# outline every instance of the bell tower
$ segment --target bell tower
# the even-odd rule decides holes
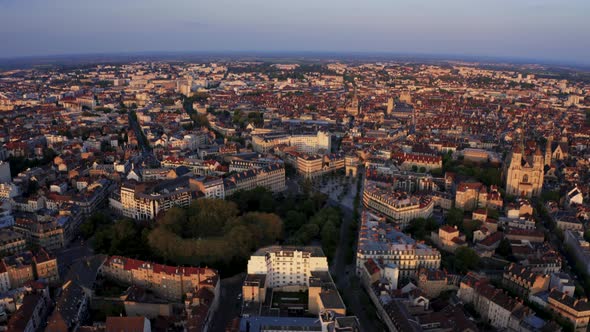
[[[545,157],[544,164],[547,166],[551,166],[552,160],[552,147],[553,137],[554,136],[550,135],[547,140],[547,142],[545,152]]]

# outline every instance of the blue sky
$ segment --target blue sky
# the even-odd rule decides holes
[[[319,51],[342,52],[389,52],[407,54],[442,54],[516,57],[590,64],[590,0],[584,0],[302,0],[293,1],[281,0],[24,0],[0,0],[0,57],[9,57],[66,54],[156,51]]]

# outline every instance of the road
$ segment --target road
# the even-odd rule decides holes
[[[384,327],[376,317],[376,310],[360,284],[360,281],[355,273],[355,261],[348,265],[347,258],[351,250],[356,253],[356,233],[354,244],[352,248],[349,245],[348,239],[350,238],[350,226],[353,220],[354,199],[356,195],[357,187],[356,179],[352,179],[349,185],[350,189],[347,195],[342,199],[333,198],[334,192],[330,197],[328,204],[340,207],[343,215],[343,219],[340,230],[340,239],[330,271],[341,294],[347,306],[348,314],[357,316],[361,325],[365,331],[385,331]],[[359,172],[360,176],[364,177],[364,172]]]
[[[221,294],[218,308],[212,320],[211,331],[224,331],[228,323],[232,322],[232,319],[239,316],[241,308],[241,300],[237,298],[241,291],[241,287],[246,275],[244,272],[229,278],[222,279],[220,290]]]
[[[76,261],[80,259],[85,257],[92,256],[94,253],[90,245],[90,241],[84,241],[79,239],[75,239],[68,247],[56,252],[56,255],[58,263],[58,271],[61,279],[63,279],[66,275],[71,265]]]

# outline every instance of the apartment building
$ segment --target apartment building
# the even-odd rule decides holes
[[[41,249],[35,254],[29,251],[24,252],[21,254],[4,257],[2,260],[8,274],[9,284],[11,289],[22,287],[24,285],[28,282],[40,279],[44,279],[48,282],[52,284],[59,282],[58,266],[56,257],[50,254],[43,249]]]
[[[8,292],[11,288],[10,283],[10,278],[8,272],[8,268],[6,264],[5,264],[3,260],[0,260],[0,293]]]
[[[258,169],[251,169],[234,174],[224,179],[225,191],[226,196],[230,196],[237,191],[242,190],[251,190],[257,187],[263,187],[273,192],[280,192],[285,190],[285,169],[283,165],[278,163],[274,163]]]
[[[442,157],[437,155],[421,154],[416,153],[398,152],[394,152],[391,156],[394,161],[399,165],[400,169],[407,171],[415,169],[419,169],[423,168],[427,171],[438,169],[442,169]]]
[[[453,280],[458,276],[451,276],[447,274],[446,270],[440,270],[421,268],[419,271],[417,281],[417,286],[425,293],[428,298],[433,298],[438,297],[441,293],[445,291],[457,289],[456,283],[453,283]]]
[[[0,183],[7,183],[11,182],[12,179],[9,162],[6,162],[2,160],[0,160]]]
[[[55,251],[64,247],[65,242],[64,237],[64,228],[55,221],[45,222],[40,222],[29,219],[17,218],[14,226],[14,230],[24,235],[28,244],[35,247],[41,247],[51,251]]]
[[[118,256],[111,256],[106,260],[101,269],[101,273],[106,277],[125,284],[133,284],[153,291],[157,296],[174,301],[180,301],[185,294],[191,292],[195,292],[203,287],[211,290],[217,299],[219,296],[219,277],[216,270],[208,268],[186,267],[179,267],[156,264],[144,261]]]
[[[365,210],[361,215],[361,223],[358,243],[356,265],[356,273],[360,276],[363,268],[363,264],[370,259],[382,261],[383,265],[393,264],[399,268],[399,277],[415,277],[420,268],[435,269],[440,269],[441,255],[439,251],[425,244],[416,241],[408,235],[402,232],[392,224],[387,222],[385,218]]]
[[[586,330],[590,321],[590,304],[587,299],[582,300],[574,298],[558,290],[555,289],[550,291],[548,298],[548,302],[549,308],[568,320],[573,324],[576,330]]]
[[[20,253],[26,250],[27,243],[26,238],[23,234],[15,231],[11,228],[2,228],[0,231],[0,254],[15,254]]]
[[[166,168],[173,169],[183,166],[188,168],[192,173],[198,176],[215,175],[222,174],[218,171],[221,165],[217,161],[213,160],[206,160],[191,158],[185,158],[167,157],[161,162],[161,166]]]
[[[455,227],[448,225],[444,225],[439,228],[438,232],[431,232],[431,238],[435,245],[443,250],[453,252],[460,247],[467,246],[466,237],[464,234],[461,234],[456,226]]]
[[[188,207],[192,201],[193,195],[193,191],[190,187],[188,178],[183,177],[175,179],[163,181],[155,185],[133,182],[127,182],[121,185],[120,192],[118,196],[111,197],[109,201],[112,208],[118,211],[124,216],[138,220],[153,220],[159,213],[176,206],[181,207]]]
[[[248,170],[254,168],[262,168],[271,164],[282,163],[281,159],[269,158],[258,158],[254,159],[232,159],[229,168],[229,172],[239,172]]]
[[[289,145],[290,140],[290,136],[286,134],[279,134],[274,133],[270,134],[252,135],[252,149],[259,153],[265,153],[269,152],[276,147],[280,145]]]
[[[571,249],[576,259],[581,265],[585,267],[586,273],[590,273],[590,243],[584,239],[583,234],[577,231],[569,230],[564,232],[565,238],[564,243],[568,245]]]
[[[36,253],[33,258],[33,263],[35,274],[36,279],[42,279],[47,281],[50,285],[54,285],[60,283],[60,279],[58,267],[58,263],[56,257],[48,252],[44,248],[40,248]]]
[[[330,275],[327,259],[320,247],[312,246],[302,247],[272,246],[259,249],[250,258],[248,265],[248,275],[242,289],[243,296],[249,307],[259,306],[268,301],[267,295],[267,288],[277,291],[297,293],[307,291],[308,295],[307,307],[309,312],[316,315],[328,311],[341,315],[346,315],[346,307]]]
[[[8,182],[4,183],[0,183],[0,202],[3,201],[9,200],[20,195],[20,188],[16,185],[12,183]]]
[[[505,268],[502,280],[502,283],[505,288],[510,290],[517,294],[521,297],[526,298],[531,294],[546,290],[548,289],[551,279],[549,275],[535,272],[528,268],[514,263],[512,263]]]
[[[257,186],[263,187],[273,192],[280,192],[284,191],[286,187],[285,178],[285,167],[281,164],[276,163],[264,167],[257,170],[257,174],[256,178]]]
[[[273,246],[259,249],[249,258],[247,270],[248,274],[259,275],[266,275],[266,282],[269,288],[274,288],[288,286],[308,286],[309,278],[312,271],[328,271],[328,264],[327,259],[320,247],[297,247]]]
[[[296,160],[298,173],[303,175],[305,178],[312,179],[319,176],[323,175],[323,156],[317,155],[299,155]]]
[[[292,135],[273,133],[257,135],[252,135],[252,146],[254,151],[261,153],[266,153],[281,145],[288,145],[296,148],[298,152],[310,154],[323,153],[330,153],[331,149],[331,134],[323,131],[319,131],[314,134],[296,134]]]
[[[381,186],[375,182],[366,180],[363,192],[363,206],[384,215],[389,219],[402,228],[407,227],[410,221],[417,218],[429,218],[432,214],[435,203],[431,196],[423,194],[410,194],[406,192],[397,190],[392,190],[384,186]]]
[[[330,153],[331,149],[331,136],[328,132],[319,131],[314,135],[292,135],[290,138],[289,144],[297,149],[298,152],[307,153],[311,154],[321,152],[326,153]]]
[[[481,183],[477,182],[461,182],[457,187],[455,195],[455,207],[461,209],[465,211],[472,211],[478,208],[482,207],[486,207],[488,194],[486,186]]]
[[[223,179],[221,178],[210,176],[206,176],[195,179],[194,182],[197,187],[205,196],[205,198],[210,198],[225,199],[225,193]]]
[[[503,291],[492,286],[487,279],[469,271],[469,273],[461,281],[457,295],[464,303],[473,305],[475,310],[480,314],[483,320],[489,322],[490,325],[498,329],[520,330],[520,325],[524,318],[533,315],[531,311],[521,302],[511,297]]]

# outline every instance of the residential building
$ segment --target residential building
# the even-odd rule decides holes
[[[590,273],[590,243],[584,239],[583,235],[579,232],[570,230],[566,230],[564,233],[565,238],[564,243],[569,246],[570,249],[573,253],[576,259],[585,269],[586,273]]]
[[[418,273],[417,286],[425,293],[428,298],[434,298],[439,296],[443,292],[458,289],[457,285],[453,281],[456,277],[448,275],[446,271],[442,270],[421,268]]]
[[[590,321],[590,304],[586,298],[582,300],[573,298],[567,294],[555,289],[550,291],[548,298],[548,302],[549,308],[571,322],[576,330],[586,330]]]
[[[22,252],[26,250],[27,243],[26,238],[23,234],[15,231],[11,228],[2,228],[0,231],[0,253],[5,254],[17,254]]]
[[[417,218],[429,218],[432,214],[434,206],[434,201],[431,196],[424,194],[410,194],[406,192],[397,190],[391,190],[372,181],[365,181],[362,200],[364,206],[384,215],[402,228],[406,228],[410,221]]]
[[[210,198],[225,199],[225,193],[223,179],[221,178],[209,176],[206,176],[195,179],[194,182],[199,190],[205,194],[205,198]]]
[[[328,271],[328,262],[321,248],[313,246],[301,247],[272,246],[259,249],[251,256],[248,265],[248,275],[242,289],[243,296],[249,307],[255,308],[265,304],[269,305],[267,295],[275,291],[279,292],[296,293],[307,291],[308,297],[307,307],[310,314],[318,315],[323,312],[330,312],[340,315],[346,315],[346,307]],[[303,309],[302,304],[291,304],[291,309],[299,305]],[[273,290],[267,292],[267,288]]]
[[[503,276],[502,283],[504,287],[519,295],[521,297],[526,299],[531,294],[547,290],[549,286],[551,278],[550,275],[533,272],[529,268],[513,263],[512,263],[506,267]]]
[[[363,268],[363,264],[370,259],[381,261],[383,265],[393,264],[399,268],[399,278],[416,276],[420,268],[435,269],[440,269],[441,255],[439,251],[425,244],[417,242],[408,235],[403,233],[393,225],[385,221],[385,218],[378,216],[368,211],[364,210],[361,215],[361,221],[358,244],[356,264],[356,273],[360,276]]]
[[[7,331],[22,332],[32,332],[37,331],[43,328],[43,325],[46,314],[50,306],[50,300],[47,288],[40,290],[34,290],[26,293],[23,298],[22,303],[16,312],[13,313],[10,318],[7,325]]]
[[[308,282],[312,272],[317,271],[328,271],[328,266],[327,259],[320,247],[289,247],[273,246],[259,249],[249,258],[247,274],[258,275],[266,275],[266,283],[270,288],[274,288],[292,285],[309,286]]]
[[[219,279],[217,271],[208,268],[182,267],[167,266],[119,256],[111,256],[104,264],[100,272],[106,277],[125,284],[133,284],[143,287],[152,291],[157,295],[166,299],[179,301],[186,293],[197,291],[202,287],[211,289],[217,298],[219,297]]]
[[[181,177],[176,179],[163,181],[155,185],[149,185],[141,183],[131,182],[127,182],[121,185],[120,193],[119,197],[110,197],[110,203],[111,207],[120,212],[123,216],[139,220],[153,220],[158,214],[176,206],[179,207],[188,207],[192,201],[193,191],[190,187],[188,178]]]
[[[0,183],[10,183],[12,179],[9,162],[4,161],[0,159]]]
[[[224,190],[226,196],[230,196],[235,192],[241,190],[251,190],[257,187],[263,187],[273,192],[281,192],[285,190],[285,170],[284,165],[276,163],[277,164],[271,164],[261,168],[244,171],[232,175],[224,179]]]
[[[437,155],[424,154],[414,153],[400,152],[392,153],[392,159],[395,160],[401,169],[406,171],[413,170],[419,170],[422,168],[427,171],[438,169],[442,169],[442,157]]]
[[[17,218],[16,222],[13,228],[16,231],[24,235],[29,245],[35,247],[41,247],[51,251],[55,251],[64,247],[65,242],[64,235],[64,228],[54,221],[46,222],[39,222],[29,219]]]

